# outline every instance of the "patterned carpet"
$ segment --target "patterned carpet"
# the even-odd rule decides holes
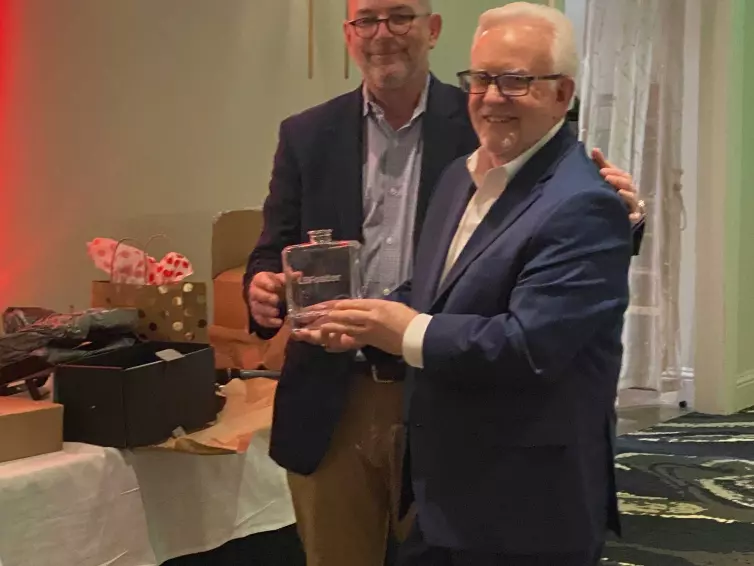
[[[692,414],[618,438],[617,476],[624,532],[622,539],[609,541],[602,566],[754,566],[754,408],[726,417]]]

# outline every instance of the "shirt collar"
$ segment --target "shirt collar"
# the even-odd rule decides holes
[[[510,182],[531,157],[536,153],[554,137],[564,124],[565,120],[563,119],[544,135],[539,141],[526,151],[506,164],[496,167],[491,167],[486,156],[480,154],[479,148],[467,159],[467,167],[476,186],[480,189],[487,175],[494,174],[498,175],[501,171],[505,173],[506,184]]]
[[[363,116],[365,117],[369,115],[370,111],[374,113],[377,116],[383,116],[385,111],[374,101],[372,96],[369,92],[365,82],[362,86],[363,100]],[[429,88],[431,80],[431,76],[428,74],[425,86],[420,96],[420,98],[409,123],[411,123],[426,111]]]

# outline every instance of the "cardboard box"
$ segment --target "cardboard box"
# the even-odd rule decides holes
[[[243,276],[249,255],[253,249],[261,234],[263,224],[262,211],[258,209],[244,209],[223,212],[214,219],[212,234],[212,265],[214,313],[213,324],[227,328],[244,329],[248,327],[246,305],[243,299],[242,286]]]
[[[243,276],[245,272],[245,267],[238,267],[219,273],[213,280],[214,302],[214,317],[215,325],[225,328],[244,330],[248,329],[248,317],[246,305],[242,296]]]
[[[226,364],[243,369],[256,369],[260,368],[279,370],[282,365],[284,348],[291,331],[285,326],[272,340],[265,341],[247,334],[248,326],[248,316],[246,304],[243,298],[242,284],[248,258],[261,234],[263,224],[262,211],[258,209],[245,209],[224,212],[216,217],[213,226],[212,249],[212,265],[214,300],[213,326],[210,330],[210,341],[217,350],[223,354],[219,367],[227,367]]]
[[[202,344],[165,342],[148,342],[56,367],[54,384],[55,400],[64,406],[63,436],[65,440],[121,448],[134,448],[162,443],[172,436],[193,432],[202,428],[214,421],[219,410],[221,397],[217,397],[214,353],[212,348]]]
[[[17,397],[0,397],[0,463],[23,458],[56,452],[62,450],[63,442],[63,408],[60,404]]]

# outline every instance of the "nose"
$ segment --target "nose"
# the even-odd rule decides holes
[[[506,102],[510,99],[502,93],[495,82],[491,82],[488,86],[487,90],[484,94],[484,103],[502,103]]]
[[[372,39],[393,38],[394,36],[390,31],[388,27],[388,20],[382,20],[377,23],[377,29]]]

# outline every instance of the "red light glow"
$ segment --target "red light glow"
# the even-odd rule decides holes
[[[5,307],[10,299],[14,281],[22,269],[24,255],[17,247],[14,236],[13,210],[16,204],[14,196],[14,174],[13,143],[9,118],[12,97],[11,82],[14,75],[14,47],[17,27],[15,23],[13,5],[15,0],[0,0],[0,308]]]

